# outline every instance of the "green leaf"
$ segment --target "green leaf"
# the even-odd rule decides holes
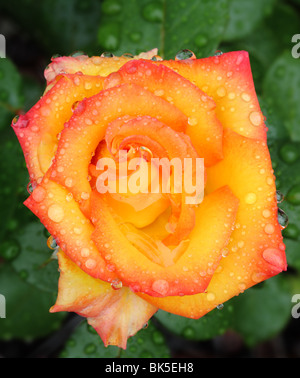
[[[126,350],[122,350],[115,346],[111,346],[105,347],[100,337],[92,327],[88,325],[86,321],[83,321],[75,330],[67,342],[60,356],[64,358],[114,358],[118,357],[125,358],[145,358],[152,357],[156,358],[169,357],[169,351],[162,334],[154,326],[150,321],[148,328],[140,331],[135,336],[131,337],[128,341]]]
[[[159,54],[167,59],[174,58],[177,52],[183,49],[190,49],[199,57],[206,56],[214,53],[220,43],[227,21],[227,6],[228,0],[221,0],[217,2],[192,0],[187,1],[167,0],[133,0],[129,2],[125,0],[103,0],[102,5],[102,18],[98,33],[98,41],[102,51],[110,51],[117,55],[125,53],[135,54],[155,48],[159,48]]]
[[[229,22],[224,36],[224,40],[229,41],[240,39],[250,34],[266,16],[270,14],[274,5],[276,0],[230,0],[229,5]]]
[[[54,304],[55,300],[53,294],[43,292],[25,282],[8,264],[0,266],[0,293],[5,297],[6,307],[6,318],[0,320],[0,336],[1,340],[20,339],[31,340],[35,338],[46,336],[58,328],[65,315],[64,313],[52,314],[49,313],[49,308]]]
[[[299,125],[300,113],[299,101],[300,95],[300,60],[293,58],[290,51],[287,51],[277,59],[267,72],[263,85],[263,98],[267,104],[275,110],[277,115],[288,132],[293,141],[300,141]]]
[[[96,52],[95,49],[97,38],[96,31],[100,21],[101,7],[100,1],[86,0],[45,0],[41,1],[29,0],[24,1],[12,0],[10,1],[1,3],[0,8],[8,12],[11,16],[26,33],[31,35],[45,50],[50,56],[55,54],[68,55],[78,50],[82,50],[88,53],[92,51]]]
[[[155,316],[165,328],[179,336],[192,340],[207,340],[224,333],[231,325],[232,314],[234,309],[228,301],[224,306],[220,305],[219,309],[216,309],[210,312],[201,318],[196,320],[183,317],[159,310]]]
[[[250,288],[244,293],[233,299],[234,311],[233,327],[244,339],[248,346],[252,346],[260,342],[264,341],[273,337],[281,331],[286,325],[290,318],[291,304],[291,297],[289,289],[286,284],[283,276],[276,276],[264,282],[261,287]]]
[[[25,167],[24,160],[20,147],[12,129],[8,129],[7,131],[2,133],[2,138],[0,142],[0,241],[4,235],[9,225],[15,211],[19,203],[19,190],[21,186],[26,186],[25,182],[28,180],[28,175]]]
[[[18,274],[22,276],[24,280],[43,291],[55,293],[57,290],[59,276],[57,259],[50,259],[54,251],[47,247],[47,239],[45,236],[45,229],[43,225],[38,222],[33,222],[27,224],[24,228],[15,231],[14,236],[15,240],[18,242],[21,251],[17,257],[12,261],[12,265]]]
[[[283,231],[284,241],[286,245],[286,250],[288,265],[299,270],[300,266],[300,178],[299,174],[300,168],[300,143],[293,142],[289,140],[274,140],[270,149],[273,165],[275,172],[277,189],[282,193],[285,198],[283,202],[278,204],[279,208],[284,211],[288,218],[288,225]]]
[[[0,130],[7,129],[10,127],[12,119],[16,114],[23,106],[23,99],[21,89],[21,84],[22,82],[21,77],[17,69],[13,63],[7,58],[2,58],[0,61]]]

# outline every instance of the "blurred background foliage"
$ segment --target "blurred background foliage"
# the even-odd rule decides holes
[[[41,1],[25,0],[0,1],[0,34],[5,35],[7,59],[0,59],[0,291],[6,298],[6,319],[0,319],[0,355],[4,357],[221,357],[231,356],[245,357],[300,357],[300,320],[291,318],[292,296],[300,291],[300,60],[292,57],[292,35],[300,33],[300,0],[45,0]],[[159,55],[171,60],[180,49],[190,49],[200,58],[227,51],[243,49],[249,51],[256,88],[268,128],[268,140],[278,187],[285,199],[279,206],[288,214],[289,224],[283,231],[287,248],[288,271],[250,289],[198,320],[192,320],[159,311],[146,328],[130,339],[126,352],[114,347],[104,348],[98,336],[80,317],[63,313],[49,314],[49,307],[54,303],[57,291],[58,270],[57,261],[51,258],[53,251],[47,245],[47,233],[39,222],[22,204],[27,196],[28,177],[20,147],[10,127],[11,120],[16,114],[28,110],[40,97],[45,86],[43,71],[53,55],[69,55],[81,50],[89,55],[99,55],[103,52],[111,52],[116,55],[135,54],[159,47]],[[280,221],[286,224],[284,213],[279,213]]]

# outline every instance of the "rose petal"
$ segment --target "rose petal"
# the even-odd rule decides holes
[[[72,114],[72,105],[86,97],[89,97],[97,93],[102,89],[103,83],[103,78],[99,77],[92,77],[76,75],[63,75],[56,83],[54,87],[43,96],[34,107],[29,110],[22,118],[27,120],[26,127],[20,127],[19,122],[12,125],[22,147],[31,179],[36,180],[42,177],[48,169],[55,154],[58,142],[57,136],[62,130],[66,121],[68,121]]]
[[[170,266],[165,267],[153,262],[132,245],[120,229],[102,198],[98,193],[92,193],[92,218],[96,227],[92,237],[95,243],[105,259],[114,266],[118,275],[126,285],[136,292],[142,292],[161,297],[172,295],[198,293],[205,290],[222,256],[222,250],[228,242],[232,231],[231,229],[234,224],[238,203],[236,198],[229,189],[225,187],[207,196],[196,211],[196,224],[190,235],[188,247],[181,257]],[[165,253],[162,248],[161,253]]]
[[[100,336],[106,346],[111,344],[126,349],[127,339],[132,336],[143,327],[157,310],[157,308],[151,305],[134,294],[127,288],[121,288],[115,291],[110,284],[94,278],[82,271],[79,267],[66,257],[64,253],[59,252],[58,256],[59,260],[60,273],[58,297],[55,305],[51,308],[50,312],[69,311],[75,312],[80,315],[88,318],[88,323],[93,326]]]
[[[217,116],[224,128],[232,130],[241,135],[256,139],[266,140],[266,128],[264,122],[264,117],[261,111],[255,90],[248,53],[245,51],[235,51],[212,57],[201,59],[192,59],[185,61],[169,61],[157,62],[157,64],[163,64],[173,69],[184,77],[193,82],[209,96],[211,96],[217,105],[216,110]]]
[[[248,139],[228,130],[224,134],[224,159],[215,166],[208,169],[207,191],[212,192],[226,183],[231,187],[235,195],[240,201],[235,228],[231,236],[230,242],[224,251],[224,256],[207,289],[207,294],[200,294],[192,296],[159,299],[143,295],[141,297],[163,310],[187,317],[198,318],[204,315],[219,304],[223,303],[252,286],[287,269],[285,253],[285,247],[282,241],[281,230],[277,218],[277,205],[275,197],[276,190],[270,157],[266,142]]]
[[[41,221],[55,239],[57,243],[70,259],[80,266],[86,273],[96,278],[100,278],[106,281],[111,281],[116,278],[115,274],[107,269],[106,263],[97,249],[91,238],[94,228],[90,221],[82,213],[79,206],[67,190],[60,185],[45,177],[39,186],[38,185],[29,198],[24,203]]]

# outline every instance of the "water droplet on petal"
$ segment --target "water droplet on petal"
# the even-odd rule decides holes
[[[25,128],[27,127],[29,123],[29,119],[24,115],[16,115],[12,121],[12,126],[16,128]]]
[[[257,199],[257,197],[255,193],[248,193],[245,197],[245,202],[250,205],[255,203]]]
[[[288,225],[289,220],[287,215],[282,209],[278,208],[278,221],[281,227],[281,229],[285,229]]]
[[[54,204],[50,206],[48,210],[48,216],[52,221],[57,223],[61,222],[64,218],[64,212],[63,208],[59,205],[58,204]]]
[[[219,304],[217,307],[218,310],[222,310],[224,308],[224,304]]]
[[[215,294],[211,292],[208,292],[206,295],[207,300],[210,301],[214,301],[215,299]]]
[[[192,59],[196,59],[196,57],[194,53],[190,50],[186,49],[183,49],[178,52],[175,57],[175,60],[179,61],[181,60]]]
[[[276,190],[276,199],[277,203],[282,203],[284,201],[284,197],[282,193],[278,190]]]
[[[252,125],[256,126],[260,126],[262,122],[262,118],[260,113],[256,111],[254,111],[249,114],[250,123],[251,121]]]
[[[275,226],[273,224],[270,223],[268,224],[264,227],[265,234],[266,233],[270,235],[273,234],[275,230]]]
[[[169,285],[167,281],[162,279],[161,279],[153,282],[152,286],[152,290],[161,295],[164,296],[168,293],[169,289]]]
[[[117,290],[121,289],[123,285],[121,280],[117,279],[116,279],[111,282],[111,286],[113,290]]]
[[[101,55],[101,57],[106,58],[110,58],[115,57],[113,56],[115,55],[110,52],[103,52]]]
[[[278,249],[274,248],[269,248],[263,251],[263,257],[266,262],[270,264],[276,268],[281,271],[285,267],[285,263],[284,256],[283,252]]]
[[[54,237],[51,235],[47,240],[47,244],[48,248],[53,249],[51,250],[55,250],[58,246],[56,241]]]
[[[35,189],[32,193],[32,197],[34,200],[34,201],[38,202],[38,203],[43,201],[45,199],[46,195],[47,194],[45,189],[41,186],[39,186],[35,188]]]
[[[85,101],[77,101],[73,103],[72,107],[72,111],[75,115],[79,116],[80,115],[84,112],[86,106]]]

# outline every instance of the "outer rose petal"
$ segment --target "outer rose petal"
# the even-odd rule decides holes
[[[181,75],[193,82],[208,95],[212,97],[217,105],[216,110],[217,116],[224,128],[232,130],[241,135],[255,139],[266,140],[266,135],[263,115],[258,102],[255,90],[248,53],[244,51],[238,51],[221,54],[223,55],[200,59],[192,59],[180,61],[168,61],[158,62],[158,64],[163,64],[173,69]]]
[[[171,295],[199,293],[206,289],[222,256],[222,251],[228,243],[238,207],[238,201],[227,186],[207,195],[196,211],[196,224],[190,235],[189,244],[185,252],[173,265],[165,267],[153,262],[132,245],[122,232],[110,213],[101,196],[97,193],[92,194],[92,217],[96,227],[92,237],[105,259],[115,266],[116,272],[125,285],[130,287],[133,291],[147,293],[153,296],[165,297]],[[228,207],[231,210],[229,214]]]
[[[41,183],[24,203],[41,221],[55,239],[59,246],[67,255],[72,260],[79,265],[85,272],[94,277],[109,281],[117,278],[115,274],[108,270],[105,262],[91,239],[94,227],[90,221],[82,213],[79,206],[66,189],[45,177]]]
[[[54,80],[56,76],[67,73],[72,74],[80,72],[85,75],[103,76],[107,76],[111,73],[117,71],[121,66],[133,58],[131,58],[125,56],[119,57],[115,56],[110,58],[95,56],[90,58],[84,54],[80,56],[72,57],[68,57],[64,56],[62,57],[52,58],[52,61],[49,65],[45,70],[44,74],[48,84]],[[158,53],[158,49],[153,49],[147,52],[142,53],[135,57],[137,59],[150,59]]]
[[[265,142],[248,139],[228,130],[224,134],[224,159],[215,166],[208,169],[208,175],[207,188],[208,192],[212,192],[226,183],[231,187],[235,195],[240,199],[240,203],[236,221],[235,229],[231,235],[231,239],[224,253],[227,257],[222,259],[219,267],[215,273],[207,289],[207,293],[190,296],[161,299],[143,295],[141,297],[163,310],[191,318],[199,318],[217,306],[254,285],[281,272],[287,268],[281,231],[277,218],[277,205],[275,197],[276,190],[269,152]]]
[[[31,179],[36,180],[40,178],[45,174],[49,167],[56,150],[58,141],[57,136],[62,130],[66,121],[68,121],[72,114],[72,105],[86,97],[89,97],[99,92],[103,86],[103,78],[94,76],[64,75],[56,82],[55,86],[44,95],[33,108],[31,108],[24,116],[20,116],[18,123],[12,125],[22,147]]]
[[[64,253],[60,251],[58,255],[59,259],[60,274],[59,285],[59,291],[56,303],[51,309],[50,312],[69,311],[75,312],[87,318],[89,324],[93,326],[99,334],[106,346],[113,344],[125,349],[128,337],[133,336],[136,332],[142,328],[158,309],[132,293],[128,288],[122,288],[118,290],[113,290],[110,284],[94,278],[82,271],[79,267],[66,257]]]

